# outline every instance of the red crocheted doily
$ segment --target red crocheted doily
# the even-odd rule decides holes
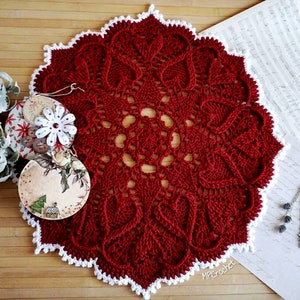
[[[282,146],[272,135],[272,117],[258,102],[258,92],[256,82],[246,73],[243,57],[228,54],[221,43],[215,39],[196,36],[187,26],[164,21],[151,11],[137,20],[121,19],[106,27],[101,33],[89,32],[80,34],[67,46],[48,47],[48,63],[37,71],[33,77],[32,86],[36,92],[50,93],[76,82],[86,92],[76,91],[59,99],[76,117],[77,134],[74,145],[79,158],[85,165],[90,173],[92,185],[89,199],[83,209],[70,218],[59,221],[40,220],[41,244],[60,245],[69,256],[77,260],[94,260],[99,277],[112,282],[129,282],[145,291],[155,282],[172,280],[185,274],[198,264],[212,263],[222,257],[232,245],[248,243],[248,226],[260,213],[263,204],[258,190],[267,186],[273,174],[273,160]]]

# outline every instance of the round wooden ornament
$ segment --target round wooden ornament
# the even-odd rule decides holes
[[[75,157],[66,152],[57,152],[52,154],[44,154],[40,155],[34,160],[29,161],[21,173],[18,184],[18,189],[20,198],[26,209],[34,215],[40,218],[51,220],[60,220],[72,216],[82,208],[86,202],[88,198],[90,190],[90,177],[84,165]]]

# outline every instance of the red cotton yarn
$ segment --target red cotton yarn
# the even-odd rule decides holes
[[[144,291],[160,281],[170,282],[190,271],[195,264],[207,265],[219,260],[232,246],[249,242],[248,225],[257,218],[263,206],[259,190],[267,186],[273,176],[274,168],[273,160],[282,147],[273,135],[273,121],[267,110],[259,102],[257,84],[246,72],[243,57],[228,54],[218,40],[206,37],[197,37],[187,26],[163,22],[153,12],[138,20],[121,19],[105,29],[105,33],[88,32],[80,34],[67,46],[48,47],[49,62],[34,73],[32,84],[35,92],[50,93],[76,82],[85,92],[77,90],[59,99],[76,117],[77,133],[74,146],[79,158],[86,166],[90,174],[92,186],[89,198],[84,208],[70,218],[59,221],[39,220],[41,231],[41,243],[60,245],[68,255],[78,261],[94,259],[100,276],[106,281],[132,284]]]

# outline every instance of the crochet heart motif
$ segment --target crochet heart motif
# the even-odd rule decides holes
[[[151,291],[159,287],[160,282],[174,283],[188,277],[194,270],[216,264],[234,248],[246,248],[249,241],[249,227],[261,212],[262,202],[259,190],[267,186],[274,173],[273,161],[282,146],[273,135],[273,121],[267,110],[258,103],[259,98],[257,84],[246,71],[243,57],[229,54],[217,39],[198,36],[185,22],[165,21],[159,13],[150,7],[149,11],[139,16],[137,20],[130,18],[120,18],[113,21],[100,32],[84,32],[74,38],[68,46],[56,45],[46,48],[46,64],[35,71],[31,85],[32,91],[50,93],[75,82],[86,92],[75,91],[59,100],[76,116],[77,134],[74,145],[79,158],[89,170],[92,185],[89,198],[84,208],[70,218],[55,222],[39,220],[41,234],[38,240],[38,251],[60,249],[64,258],[76,264],[94,266],[97,277],[113,284],[132,284],[132,289],[148,298]]]

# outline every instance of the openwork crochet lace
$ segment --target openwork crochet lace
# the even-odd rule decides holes
[[[51,93],[75,82],[86,92],[78,91],[59,99],[76,117],[77,134],[74,144],[77,154],[90,173],[92,185],[90,196],[84,208],[70,218],[59,221],[40,220],[41,244],[60,245],[69,256],[77,260],[93,260],[102,277],[133,283],[145,290],[159,279],[172,280],[185,274],[197,262],[210,263],[221,258],[232,245],[248,243],[248,225],[258,217],[262,207],[262,200],[258,190],[266,187],[273,175],[273,160],[282,146],[274,137],[272,119],[267,110],[258,103],[258,91],[256,83],[246,72],[243,57],[228,54],[220,42],[212,38],[196,36],[187,26],[163,22],[154,12],[138,20],[121,19],[106,27],[104,33],[87,32],[79,35],[68,46],[56,45],[48,48],[48,63],[37,71],[33,77],[32,86],[36,92]]]

